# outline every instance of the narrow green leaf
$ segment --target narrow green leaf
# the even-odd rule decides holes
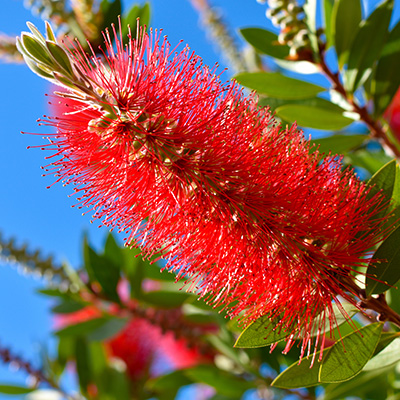
[[[292,123],[296,121],[299,126],[317,129],[330,130],[339,130],[351,124],[354,120],[343,115],[344,110],[340,111],[334,111],[321,108],[320,109],[305,105],[290,105],[282,106],[276,109],[276,115],[284,120]]]
[[[305,21],[308,28],[308,36],[310,40],[311,47],[316,57],[319,57],[319,50],[318,41],[316,33],[317,15],[317,0],[309,0],[304,3],[303,8],[305,15]]]
[[[80,310],[86,307],[87,303],[78,302],[70,299],[68,299],[53,307],[51,310],[54,313],[63,314],[72,313]]]
[[[32,58],[36,61],[44,64],[50,68],[54,66],[53,62],[47,53],[45,46],[43,45],[28,34],[22,32],[21,37],[21,41],[25,50],[29,55]]]
[[[55,332],[56,335],[60,337],[75,336],[85,336],[104,325],[109,320],[106,318],[96,318],[73,325],[70,325]]]
[[[246,327],[244,331],[239,336],[234,346],[238,348],[253,348],[264,347],[269,345],[280,341],[284,339],[292,333],[290,330],[285,331],[281,329],[275,324],[266,316],[262,316],[256,320]]]
[[[79,384],[83,393],[87,393],[87,389],[92,380],[92,371],[91,364],[89,358],[89,351],[88,347],[87,342],[84,338],[78,337],[75,342],[75,353],[76,369],[79,381]]]
[[[350,49],[362,18],[361,4],[360,0],[337,0],[334,5],[332,11],[331,32],[336,51],[338,58],[340,69],[345,64],[348,58]]]
[[[34,391],[37,388],[29,388],[20,386],[12,385],[7,385],[1,384],[0,387],[0,393],[1,393],[9,395],[17,395],[26,394]]]
[[[392,158],[386,154],[383,150],[375,151],[369,151],[365,149],[362,149],[355,152],[348,153],[345,158],[345,162],[352,165],[362,167],[373,175],[377,171],[388,162],[391,161]]]
[[[320,152],[327,154],[330,152],[333,154],[343,154],[349,151],[362,145],[365,140],[367,139],[367,135],[334,135],[328,137],[319,139],[311,140],[311,144],[315,144],[316,148],[318,147]]]
[[[45,39],[44,37],[36,27],[35,25],[28,21],[26,24],[30,30],[34,38],[38,41],[43,45],[45,45]]]
[[[366,282],[366,291],[367,295],[382,293],[390,288],[390,286],[394,286],[400,279],[400,270],[399,266],[400,262],[400,227],[397,227],[391,234],[379,247],[372,258],[378,261],[368,267]]]
[[[49,22],[47,21],[45,21],[46,32],[47,40],[51,41],[55,43],[57,42],[57,40],[53,30]]]
[[[377,116],[381,115],[386,109],[388,107],[400,84],[400,75],[398,72],[400,69],[400,23],[399,21],[390,33],[387,41],[382,51],[380,59],[378,61],[376,72],[373,78],[371,86],[371,91],[374,100],[375,114]]]
[[[304,387],[309,387],[317,385],[319,382],[318,378],[319,376],[320,362],[319,364],[318,359],[320,352],[317,352],[313,365],[312,364],[312,355],[308,358],[302,359],[300,365],[298,361],[291,365],[276,377],[274,381],[271,384],[271,386],[287,389],[292,389]],[[329,348],[324,350],[325,352],[329,351]]]
[[[340,382],[348,380],[360,373],[363,368],[372,356],[377,345],[380,339],[383,327],[383,323],[374,323],[361,328],[358,332],[354,332],[346,336],[340,341],[336,342],[324,356],[320,367],[319,380],[323,383]]]
[[[120,279],[120,267],[106,257],[99,255],[86,243],[84,246],[84,252],[85,268],[88,270],[91,281],[96,280],[102,288],[105,295],[111,300],[116,302],[120,301],[117,291],[117,285]]]
[[[372,71],[373,65],[380,55],[388,36],[388,30],[393,8],[393,0],[386,0],[381,3],[367,19],[361,23],[360,27],[355,37],[349,53],[347,70],[345,74],[345,87],[347,91],[353,93],[359,85],[364,83],[367,79]],[[346,0],[343,0],[347,3],[353,3]]]
[[[346,381],[359,373],[373,354],[376,347],[379,341],[383,327],[383,323],[374,323],[361,328],[357,331],[351,333],[335,343],[332,347],[325,349],[322,362],[317,362],[320,352],[316,352],[314,363],[311,368],[312,357],[307,358],[293,364],[284,371],[273,381],[271,385],[276,387],[290,389],[314,386],[321,383],[338,382]]]
[[[236,399],[241,397],[242,394],[247,390],[253,387],[253,383],[245,381],[240,378],[239,377],[221,370],[211,365],[200,365],[190,369],[184,370],[185,376],[194,381],[195,382],[204,383],[215,388],[219,394],[227,396],[235,396]]]
[[[367,363],[363,369],[363,371],[368,371],[372,370],[379,369],[392,365],[400,361],[400,337],[394,340],[387,346],[371,359]],[[397,332],[396,336],[398,337],[399,335]]]
[[[32,72],[34,72],[34,73],[42,78],[52,81],[54,81],[54,77],[50,74],[44,71],[42,70],[44,69],[39,68],[37,64],[30,59],[29,57],[24,55],[23,57],[25,62]]]
[[[70,60],[66,52],[57,44],[50,41],[46,41],[46,46],[49,52],[52,56],[54,60],[68,75],[72,76],[73,72]]]
[[[381,190],[387,199],[391,199],[396,178],[396,160],[392,160],[386,164],[375,173],[368,182],[368,186],[372,187],[371,190],[373,196]]]
[[[267,30],[260,28],[251,27],[240,29],[240,32],[244,39],[251,45],[259,52],[270,56],[276,58],[280,59],[284,59],[289,56],[290,49],[287,45],[283,45],[279,44],[277,35]]]
[[[181,291],[165,291],[162,290],[158,291],[147,292],[142,294],[141,299],[147,303],[157,306],[161,308],[173,308],[181,306],[188,298],[192,296],[191,294]]]
[[[279,73],[269,73],[261,72],[259,73],[243,73],[239,74],[234,77],[240,84],[256,91],[261,94],[280,99],[304,99],[317,96],[315,95],[326,90],[325,88],[310,83],[287,77]]]
[[[99,31],[103,31],[108,28],[113,24],[117,25],[118,21],[118,17],[122,14],[121,0],[102,0],[100,4],[100,8],[103,15],[103,19],[102,24]]]
[[[177,390],[183,386],[189,385],[194,382],[185,375],[185,370],[177,370],[168,374],[155,378],[151,379],[146,382],[146,386],[149,390],[157,392],[161,392]]]
[[[129,321],[127,318],[110,318],[104,322],[104,324],[93,330],[87,335],[88,341],[103,341],[111,338],[116,335],[123,330]]]
[[[332,15],[333,9],[335,2],[334,0],[323,0],[323,13],[325,24],[325,33],[327,44],[327,49],[333,45],[333,41],[334,41],[333,37],[332,20]]]
[[[134,4],[128,12],[128,13],[123,16],[122,21],[122,31],[121,35],[124,39],[128,33],[128,24],[132,29],[132,33],[135,34],[137,22],[138,17],[141,26],[149,26],[150,20],[150,12],[151,14],[150,4],[147,2],[142,6]]]
[[[124,260],[123,250],[117,243],[114,237],[110,232],[107,237],[106,242],[104,248],[104,257],[106,257],[110,262],[114,264],[116,268],[120,268],[123,266]]]

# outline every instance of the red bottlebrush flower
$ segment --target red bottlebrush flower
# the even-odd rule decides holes
[[[397,138],[399,141],[400,139],[400,90],[398,90],[392,100],[384,115],[385,117],[388,121],[391,129],[393,133]]]
[[[385,205],[380,195],[370,196],[367,188],[349,170],[343,171],[337,156],[323,159],[317,150],[310,152],[309,144],[295,126],[282,130],[267,109],[259,109],[255,95],[246,98],[234,82],[223,85],[214,71],[202,65],[201,60],[186,48],[175,54],[166,40],[161,41],[158,34],[139,32],[137,40],[131,39],[126,47],[118,40],[115,49],[107,33],[105,58],[89,57],[77,48],[70,51],[70,58],[79,87],[56,94],[57,100],[71,110],[45,122],[58,128],[49,146],[55,150],[55,160],[49,170],[56,173],[60,180],[76,185],[76,192],[80,193],[80,205],[92,208],[105,225],[127,232],[127,244],[141,246],[147,256],[160,251],[170,267],[189,280],[189,287],[215,306],[226,305],[231,316],[242,315],[247,322],[267,314],[283,329],[289,331],[288,347],[297,338],[302,338],[302,352],[309,351],[312,333],[319,332],[314,341],[315,348],[324,348],[325,324],[334,324],[332,305],[340,296],[354,303],[353,294],[346,292],[344,282],[357,267],[365,266],[368,250],[382,238],[381,221],[376,216]]]

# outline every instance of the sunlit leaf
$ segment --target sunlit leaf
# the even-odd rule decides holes
[[[373,65],[380,55],[388,36],[388,30],[393,8],[393,0],[385,0],[380,4],[368,18],[360,24],[360,28],[356,34],[349,53],[347,70],[345,74],[345,86],[346,90],[352,93],[356,90],[359,85],[364,83],[372,71]],[[346,0],[343,0],[347,3],[353,3]]]
[[[0,384],[0,393],[11,395],[15,395],[26,394],[31,392],[35,390],[35,388],[29,388],[21,386],[12,385],[8,385]]]
[[[363,369],[364,371],[368,371],[372,370],[379,369],[392,365],[400,361],[400,337],[394,340],[386,347],[371,359],[367,363]],[[400,334],[396,334],[397,338]]]
[[[292,333],[290,330],[285,330],[279,327],[276,327],[276,322],[275,324],[266,316],[262,316],[247,326],[245,330],[241,333],[236,342],[234,346],[240,348],[251,348],[264,347],[269,345],[280,341],[284,339]]]
[[[304,105],[296,105],[293,104],[282,106],[276,109],[276,115],[286,121],[291,122],[296,122],[299,126],[317,129],[330,130],[339,130],[351,124],[354,120],[343,115],[344,110],[340,110],[339,106],[336,111]]]
[[[287,77],[279,73],[272,73],[261,72],[257,73],[242,73],[235,76],[235,79],[244,86],[257,91],[258,93],[281,99],[304,99],[312,97],[326,90],[325,88],[310,83]]]
[[[318,146],[320,152],[328,154],[330,152],[333,154],[343,154],[357,147],[361,146],[368,136],[365,135],[334,135],[329,137],[313,140],[310,142]]]
[[[246,41],[254,47],[258,52],[280,59],[284,59],[289,56],[290,49],[287,45],[283,45],[279,44],[277,35],[267,30],[260,28],[256,28],[246,28],[240,29],[240,32]]]
[[[338,382],[346,381],[357,375],[372,356],[379,341],[383,327],[383,323],[374,323],[361,328],[357,331],[351,333],[335,343],[333,346],[324,350],[323,361],[317,362],[320,352],[316,352],[314,363],[312,367],[312,357],[301,360],[300,366],[298,361],[291,365],[276,378],[271,384],[276,387],[291,389],[314,386],[321,383]]]
[[[324,383],[333,382],[341,382],[350,379],[360,373],[364,366],[372,356],[379,341],[383,327],[383,323],[375,323],[366,326],[357,331],[345,336],[342,340],[335,343],[324,355],[320,368],[319,377],[320,382]]]
[[[398,72],[400,69],[400,22],[398,22],[389,35],[387,42],[383,48],[382,53],[377,65],[376,72],[374,75],[371,85],[371,93],[373,94],[375,111],[375,115],[379,115],[384,112],[389,105],[398,88],[400,85],[400,75]]]
[[[361,4],[360,0],[337,0],[333,7],[331,16],[332,20],[331,23],[331,33],[338,58],[340,67],[343,67],[348,58],[350,49],[362,18]]]

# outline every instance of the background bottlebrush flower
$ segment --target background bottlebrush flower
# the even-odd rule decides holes
[[[131,319],[124,329],[116,335],[111,338],[106,340],[104,344],[109,357],[117,357],[125,363],[127,373],[132,381],[136,381],[153,376],[157,376],[172,370],[191,367],[203,363],[209,362],[210,360],[201,355],[198,348],[194,347],[190,348],[185,338],[175,339],[173,332],[162,332],[160,327],[152,324],[145,319],[136,317]],[[101,317],[101,313],[96,307],[88,306],[81,310],[67,314],[58,314],[55,320],[55,326],[60,329],[95,318]]]
[[[400,139],[400,90],[398,90],[392,100],[384,115],[385,117],[388,121],[391,129],[397,139]]]
[[[186,48],[178,53],[156,33],[138,32],[138,40],[130,38],[126,48],[120,39],[114,47],[109,34],[105,35],[106,50],[103,59],[88,56],[78,48],[68,49],[71,68],[60,79],[60,72],[47,79],[71,88],[55,95],[54,101],[62,103],[69,111],[42,122],[57,127],[57,133],[50,137],[49,148],[54,150],[53,163],[46,168],[58,176],[58,181],[75,184],[81,207],[91,207],[107,226],[126,231],[128,245],[140,245],[147,256],[159,252],[168,260],[168,267],[188,279],[188,287],[207,299],[210,304],[227,307],[230,316],[242,315],[247,322],[266,314],[289,333],[288,349],[296,338],[303,338],[302,354],[309,348],[312,334],[323,331],[334,322],[332,306],[338,295],[354,303],[353,294],[347,292],[345,282],[356,268],[366,266],[367,251],[382,238],[382,219],[377,217],[386,204],[380,195],[370,195],[368,189],[349,170],[343,171],[338,157],[323,158],[315,148],[310,152],[309,144],[295,127],[281,129],[267,109],[258,108],[256,96],[245,97],[234,82],[223,85],[214,70],[202,65],[201,60]],[[325,333],[316,334],[315,345],[323,348]]]

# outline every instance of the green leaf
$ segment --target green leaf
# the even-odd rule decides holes
[[[157,392],[176,391],[183,386],[189,385],[194,382],[185,375],[185,370],[177,370],[168,374],[160,376],[161,377],[151,379],[146,382],[146,386],[149,390]]]
[[[383,165],[392,160],[392,158],[385,154],[384,150],[376,151],[369,151],[362,149],[355,152],[349,153],[346,156],[344,160],[346,163],[361,167],[365,169],[372,174],[376,173],[376,171],[380,169]]]
[[[349,53],[347,70],[344,76],[345,80],[345,87],[347,91],[353,93],[359,85],[364,83],[367,79],[372,71],[374,62],[378,59],[388,36],[388,30],[393,8],[393,0],[384,0],[366,20],[362,22],[358,31],[355,37]],[[353,3],[345,0],[348,3]]]
[[[68,299],[53,307],[51,310],[53,313],[64,314],[72,313],[80,310],[84,308],[89,304],[87,303],[80,302],[69,299]]]
[[[351,380],[334,384],[329,384],[325,385],[324,395],[323,400],[333,400],[354,398],[361,399],[388,400],[386,386],[387,388],[387,378],[389,371],[387,367],[386,369],[377,371],[362,372],[352,379]]]
[[[98,388],[100,394],[101,392],[101,399],[105,399],[128,400],[132,399],[131,389],[132,383],[125,371],[118,370],[114,368],[110,367],[105,367],[101,372],[99,376],[96,380],[96,385]]]
[[[398,282],[400,278],[400,270],[399,266],[400,260],[400,227],[397,227],[391,234],[379,247],[373,256],[373,259],[378,260],[374,264],[370,264],[368,268],[366,282],[366,291],[367,295],[382,293]]]
[[[345,64],[348,58],[350,49],[362,18],[361,4],[360,0],[337,0],[334,5],[332,11],[331,31],[332,41],[335,46],[336,51],[340,68]]]
[[[103,318],[94,318],[74,325],[70,325],[55,332],[56,335],[60,337],[75,336],[83,336],[87,335],[104,325],[108,320],[108,318],[101,317]]]
[[[253,387],[253,383],[245,381],[234,375],[221,370],[211,365],[200,365],[190,369],[184,370],[184,372],[187,377],[195,382],[204,383],[215,388],[219,394],[227,396],[234,396],[235,399],[240,398],[245,391]]]
[[[377,345],[380,339],[383,327],[383,323],[376,323],[365,326],[358,331],[345,336],[342,340],[335,343],[324,356],[320,369],[319,378],[320,382],[326,383],[335,382],[340,382],[348,380],[360,373],[363,368],[372,356]]]
[[[188,298],[192,296],[191,294],[181,291],[167,291],[162,290],[158,291],[147,292],[142,294],[141,299],[147,303],[157,306],[161,308],[175,308],[181,306]]]
[[[319,53],[318,38],[317,40],[316,30],[317,8],[317,0],[307,0],[303,6],[305,17],[304,21],[305,21],[308,28],[308,36],[310,40],[311,47],[315,55],[318,57]]]
[[[375,116],[381,115],[386,109],[388,107],[400,84],[400,75],[398,72],[400,69],[400,23],[399,21],[390,33],[387,41],[382,51],[380,59],[378,61],[376,72],[373,78],[371,86],[371,91],[374,100]]]
[[[42,63],[51,68],[55,65],[47,53],[46,49],[43,45],[28,34],[22,32],[21,37],[21,42],[25,50],[29,55],[32,58],[37,62]]]
[[[105,29],[110,27],[112,24],[116,24],[118,27],[118,18],[122,13],[121,0],[102,0],[100,4],[101,13],[103,14],[103,20],[100,31],[104,31]]]
[[[277,387],[289,389],[314,386],[321,383],[338,382],[346,381],[359,373],[371,357],[379,341],[383,327],[383,323],[375,323],[366,326],[344,337],[332,346],[324,350],[323,361],[317,362],[320,352],[316,353],[314,362],[312,368],[312,356],[302,360],[300,364],[297,362],[291,365],[274,380],[271,385]]]
[[[351,124],[354,120],[343,115],[344,110],[339,111],[340,109],[336,111],[324,109],[325,108],[317,108],[305,105],[290,105],[282,106],[276,109],[276,115],[284,120],[292,123],[296,121],[299,126],[317,129],[330,130],[339,130]]]
[[[92,368],[89,357],[89,351],[88,347],[87,342],[84,338],[78,337],[75,342],[75,353],[76,369],[79,381],[79,384],[83,393],[87,393],[87,389],[92,380]]]
[[[29,388],[21,386],[11,385],[7,385],[1,384],[0,387],[0,393],[6,394],[9,395],[17,395],[26,394],[34,391],[37,388]]]
[[[88,272],[90,279],[98,282],[102,288],[105,295],[111,300],[116,302],[120,302],[119,296],[117,292],[117,285],[120,279],[120,266],[116,264],[110,259],[105,256],[98,255],[88,244],[85,239],[84,248],[84,255],[85,267]]]
[[[334,303],[332,307],[333,315],[335,323],[332,327],[332,329],[335,329],[347,322],[356,314],[360,311],[352,304],[348,302],[342,301],[340,304],[340,309],[337,304],[338,303]],[[332,315],[325,315],[325,321],[321,323],[325,328],[324,332],[331,332],[331,324]],[[316,336],[318,332],[316,328],[312,336]],[[341,327],[340,332],[340,337],[343,333],[343,330]],[[349,329],[354,329],[351,325]]]
[[[113,263],[115,267],[119,269],[123,266],[125,259],[124,260],[123,250],[117,243],[115,239],[111,233],[107,236],[106,242],[104,247],[104,251],[103,255],[112,263]]]
[[[234,346],[238,348],[253,348],[264,347],[277,342],[283,340],[293,332],[290,330],[285,331],[272,322],[267,316],[262,316],[248,325],[238,338]]]
[[[26,24],[30,30],[33,38],[36,38],[36,42],[37,41],[43,45],[45,45],[45,39],[44,37],[36,27],[34,24],[28,21]]]
[[[111,338],[116,335],[124,329],[129,321],[127,318],[111,318],[107,320],[103,324],[89,333],[87,337],[89,341],[103,341]]]
[[[342,154],[347,152],[362,145],[365,140],[367,139],[367,135],[334,135],[329,137],[313,140],[311,140],[311,144],[315,144],[315,146],[319,146],[319,152],[327,154],[330,152],[333,154]]]
[[[388,200],[392,197],[394,185],[396,178],[396,160],[392,160],[386,164],[375,173],[368,182],[368,186],[372,187],[371,190],[371,194],[372,196],[381,191],[382,191],[384,195]]]
[[[46,45],[47,49],[52,56],[54,60],[69,76],[73,76],[73,72],[70,60],[67,54],[58,44],[48,41],[47,40]]]
[[[333,45],[333,41],[334,41],[333,37],[332,20],[332,15],[333,9],[335,2],[335,0],[323,0],[323,13],[325,24],[325,29],[326,43],[327,41],[326,47],[327,49]]]
[[[234,77],[240,84],[256,91],[261,94],[280,99],[304,99],[317,96],[317,94],[326,90],[325,88],[310,83],[287,77],[279,73],[270,73],[261,72],[257,73],[240,73]]]
[[[394,340],[387,346],[371,359],[367,363],[363,369],[363,371],[368,371],[372,370],[379,369],[392,365],[400,361],[400,337]],[[398,337],[399,333],[393,334]]]
[[[319,383],[319,374],[320,364],[318,361],[318,359],[320,352],[317,352],[315,356],[314,364],[311,356],[302,360],[300,365],[298,361],[291,365],[275,378],[271,385],[272,386],[280,388],[291,389],[314,386]],[[329,351],[329,348],[323,351]]]
[[[55,43],[57,42],[57,40],[53,30],[49,22],[47,21],[45,21],[45,25],[46,31],[47,40],[51,41]]]
[[[253,28],[244,28],[239,30],[244,39],[251,45],[259,52],[270,56],[276,58],[280,59],[284,59],[289,56],[290,49],[287,45],[283,45],[279,44],[277,35],[265,29],[252,27]]]
[[[138,4],[133,5],[127,14],[123,16],[122,21],[122,31],[121,35],[124,39],[128,33],[128,24],[132,28],[134,35],[137,23],[137,18],[141,19],[140,20],[140,26],[145,26],[143,25],[149,26],[150,20],[150,5],[147,1],[143,6],[137,5]]]

